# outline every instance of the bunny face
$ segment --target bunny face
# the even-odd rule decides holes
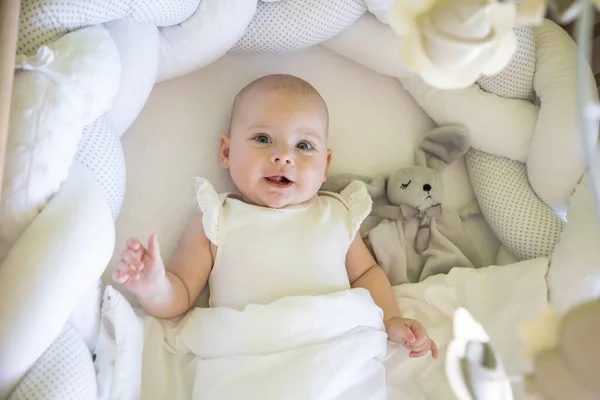
[[[394,205],[406,205],[420,210],[424,210],[430,207],[441,203],[443,195],[443,189],[441,179],[433,169],[419,166],[415,166],[400,169],[390,176],[387,183],[387,192],[390,203]]]

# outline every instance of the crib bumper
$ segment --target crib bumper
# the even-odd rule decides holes
[[[563,313],[583,302],[600,298],[600,240],[600,228],[596,218],[594,218],[594,206],[588,182],[589,177],[587,173],[577,186],[575,192],[571,198],[571,202],[567,217],[568,222],[561,233],[560,239],[552,254],[550,267],[547,279],[549,290],[550,302],[559,312]]]
[[[89,170],[76,161],[71,167],[68,179],[35,220],[20,237],[0,267],[0,302],[2,309],[0,318],[0,398],[4,398],[60,333],[76,305],[88,290],[94,287],[111,257],[114,248],[115,234],[113,217],[104,192]]]

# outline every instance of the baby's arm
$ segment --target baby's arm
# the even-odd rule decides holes
[[[357,235],[351,244],[346,259],[346,264],[348,276],[352,287],[361,287],[367,289],[370,293],[374,301],[384,311],[384,322],[385,322],[397,317],[402,317],[396,298],[388,279],[382,269],[379,267],[359,235]]]
[[[384,322],[389,339],[396,344],[403,345],[410,350],[410,358],[420,357],[431,351],[433,358],[437,358],[438,352],[435,342],[429,338],[426,330],[420,322],[411,319],[403,318],[394,293],[389,281],[383,271],[377,264],[360,236],[357,234],[350,246],[346,259],[346,267],[350,283],[353,288],[359,287],[367,289],[376,304],[384,311]]]
[[[188,311],[200,294],[206,283],[213,264],[213,260],[210,243],[204,233],[201,214],[196,214],[187,224],[180,238],[177,250],[165,269],[162,259],[158,250],[158,243],[155,236],[151,236],[147,251],[135,240],[129,242],[119,267],[122,271],[124,263],[139,270],[128,275],[118,272],[114,275],[116,281],[123,284],[136,295],[141,305],[149,315],[162,318],[170,318],[178,316]]]
[[[195,214],[186,226],[180,238],[176,253],[168,262],[165,275],[157,284],[156,289],[146,297],[138,298],[142,306],[150,314],[157,317],[168,318],[178,316],[188,311],[199,296],[205,286],[213,264],[213,260],[210,248],[210,242],[204,232],[201,214]]]

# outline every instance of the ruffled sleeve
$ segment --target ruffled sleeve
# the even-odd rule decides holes
[[[204,230],[207,237],[214,245],[218,246],[219,230],[218,232],[219,219],[222,208],[222,201],[221,199],[211,184],[205,178],[196,178],[195,188],[196,192],[196,211],[202,213],[202,221]]]
[[[372,200],[368,193],[367,189],[364,183],[360,181],[352,181],[346,188],[341,191],[340,195],[348,205],[350,213],[351,223],[351,239],[353,240],[361,225],[364,219],[368,216],[371,211],[372,205]]]

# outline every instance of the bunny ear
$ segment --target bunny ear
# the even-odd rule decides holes
[[[428,167],[438,171],[442,170],[444,167],[465,154],[470,147],[470,138],[467,130],[463,127],[450,125],[439,127],[425,133],[416,151],[416,164]]]
[[[367,189],[368,194],[373,200],[384,196],[386,189],[387,179],[383,177],[370,178],[349,174],[342,174],[344,175],[332,176],[321,186],[321,190],[332,192],[339,193],[351,183],[358,180],[364,183]]]

